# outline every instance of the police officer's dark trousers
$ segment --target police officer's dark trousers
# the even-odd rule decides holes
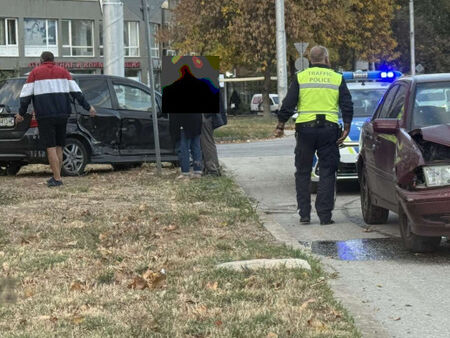
[[[320,181],[318,185],[315,207],[321,222],[327,222],[331,220],[331,213],[334,207],[334,193],[336,177],[336,173],[340,157],[338,147],[336,143],[338,136],[338,126],[334,124],[329,123],[321,127],[302,126],[300,123],[296,125],[296,138],[297,142],[295,152],[295,161],[296,171],[295,176],[297,196],[297,201],[300,212],[300,218],[310,217],[311,208],[310,189],[311,174],[313,159],[316,150],[319,160],[319,169]]]

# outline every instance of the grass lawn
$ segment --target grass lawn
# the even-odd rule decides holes
[[[17,177],[0,177],[0,337],[258,337],[359,337],[352,320],[334,299],[326,281],[330,276],[325,275],[318,262],[302,253],[278,244],[262,227],[249,200],[243,196],[229,178],[206,178],[185,182],[175,182],[176,169],[164,168],[162,178],[155,177],[153,166],[146,165],[142,168],[113,173],[108,166],[95,167],[84,177],[65,178],[63,187],[50,189],[43,184],[50,174],[45,166],[31,166],[22,170]],[[312,272],[300,269],[234,272],[215,269],[217,263],[243,259],[305,257],[312,265]]]
[[[255,115],[249,116],[228,116],[228,124],[215,130],[214,135],[217,142],[245,142],[249,140],[269,139],[274,137],[272,136],[278,121],[275,116],[267,117]],[[295,127],[295,123],[290,119],[286,125],[286,129],[290,129],[293,130]]]

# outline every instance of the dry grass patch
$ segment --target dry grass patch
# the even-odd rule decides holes
[[[37,337],[62,336],[91,337],[119,336],[154,337],[358,337],[358,333],[346,312],[333,298],[318,262],[302,253],[277,244],[261,225],[248,199],[241,195],[229,178],[208,178],[187,182],[175,182],[175,169],[165,168],[161,178],[156,177],[152,165],[120,173],[101,167],[91,171],[84,177],[66,178],[64,188],[48,189],[43,183],[48,176],[41,166],[25,168],[18,177],[0,177],[1,196],[0,211],[0,331],[2,337],[32,336]],[[261,258],[290,258],[307,258],[313,268],[310,272],[299,269],[250,272],[237,272],[215,269],[216,264],[233,260]]]
[[[262,116],[255,115],[251,116],[228,116],[228,124],[215,130],[214,134],[216,141],[224,143],[233,142],[245,142],[255,140],[268,139],[273,138],[273,134],[278,120],[275,116],[268,117]],[[292,131],[295,127],[295,123],[290,119],[286,125],[286,129],[291,129]]]

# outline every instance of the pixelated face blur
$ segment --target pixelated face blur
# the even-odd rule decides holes
[[[195,56],[193,56],[192,59],[194,66],[199,69],[203,68],[203,61],[199,58]],[[175,56],[171,59],[173,64],[179,63],[177,62],[183,57],[180,55],[176,56]]]

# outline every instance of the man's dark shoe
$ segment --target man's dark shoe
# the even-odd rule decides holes
[[[320,225],[328,225],[333,224],[336,222],[333,220],[329,220],[327,221],[320,221]]]
[[[47,181],[47,186],[49,187],[53,187],[62,186],[63,184],[63,182],[55,179],[56,178],[52,177]]]
[[[304,225],[310,224],[310,217],[301,217],[300,219],[300,223]]]

